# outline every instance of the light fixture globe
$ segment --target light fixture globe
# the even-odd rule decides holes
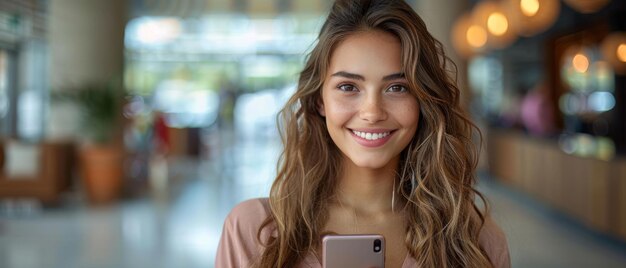
[[[470,58],[473,56],[486,50],[488,37],[487,30],[480,25],[476,23],[470,13],[467,13],[460,16],[456,21],[453,27],[451,39],[455,49],[459,55],[465,58]]]
[[[613,32],[603,39],[601,46],[601,51],[604,59],[611,64],[615,72],[621,74],[626,75],[626,32]]]
[[[487,46],[495,48],[502,48],[506,47],[512,43],[517,39],[517,34],[513,27],[511,20],[510,10],[504,7],[499,3],[491,1],[482,1],[474,8],[472,16],[476,24],[487,30]]]
[[[543,32],[552,26],[557,19],[560,12],[560,0],[507,0],[503,2],[503,7],[509,10],[510,17],[512,28],[516,30],[520,36],[531,36]]]
[[[593,13],[601,9],[605,6],[611,1],[609,0],[564,0],[565,3],[575,10],[581,13]]]

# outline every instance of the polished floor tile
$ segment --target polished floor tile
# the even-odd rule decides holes
[[[213,267],[214,257],[224,218],[234,205],[246,199],[268,195],[281,145],[278,140],[260,139],[239,140],[231,133],[213,135],[208,141],[210,150],[205,159],[200,161],[187,158],[174,158],[169,160],[169,180],[167,191],[155,192],[145,197],[127,200],[115,206],[100,208],[89,207],[77,196],[70,194],[67,201],[59,208],[40,209],[26,202],[10,208],[4,205],[0,212],[0,267],[13,268],[57,267],[61,268],[140,267],[174,267],[178,268]],[[481,183],[480,188],[491,201],[494,217],[508,236],[513,267],[626,267],[626,253],[621,244],[609,243],[603,238],[552,215],[531,200],[494,182],[488,181]]]
[[[542,204],[523,194],[507,188],[490,180],[483,180],[479,189],[488,196],[494,217],[506,234],[508,239],[513,267],[626,267],[626,243],[591,231],[580,224],[559,213],[555,213]]]

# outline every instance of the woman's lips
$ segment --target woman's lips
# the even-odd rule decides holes
[[[395,130],[385,129],[367,129],[369,130],[361,129],[349,129],[350,133],[357,143],[363,146],[372,148],[381,146],[385,144],[391,137],[394,134]]]

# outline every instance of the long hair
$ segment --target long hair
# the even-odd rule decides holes
[[[370,30],[381,30],[392,34],[400,40],[402,69],[412,93],[420,102],[420,117],[418,129],[411,142],[401,153],[401,162],[397,171],[398,193],[405,201],[404,213],[407,223],[405,245],[420,267],[491,267],[490,262],[478,239],[484,220],[484,213],[473,202],[477,196],[485,201],[482,195],[474,189],[477,152],[472,140],[473,133],[480,133],[460,108],[460,91],[448,67],[448,61],[440,42],[430,35],[423,21],[408,4],[400,0],[339,0],[334,3],[318,37],[318,42],[312,50],[300,75],[296,91],[280,113],[279,122],[284,149],[279,159],[277,176],[272,186],[269,199],[270,215],[259,229],[257,236],[264,250],[255,263],[255,267],[294,267],[319,245],[325,224],[328,219],[328,202],[333,196],[341,166],[341,154],[328,133],[324,119],[318,112],[318,105],[331,54],[338,44],[352,34]],[[262,236],[268,230],[273,234],[268,237]]]

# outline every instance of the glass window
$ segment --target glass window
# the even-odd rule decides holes
[[[4,137],[11,136],[13,127],[13,113],[11,109],[12,97],[13,94],[11,90],[12,72],[12,65],[13,63],[11,55],[8,50],[0,49],[0,137]]]

